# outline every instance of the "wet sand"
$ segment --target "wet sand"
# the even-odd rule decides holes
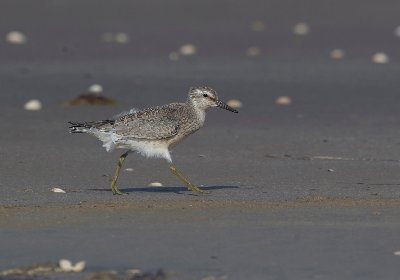
[[[136,268],[146,271],[166,270],[170,279],[200,279],[211,276],[220,279],[397,279],[400,258],[393,253],[400,250],[400,230],[399,116],[399,39],[392,34],[398,23],[398,2],[382,1],[379,10],[374,2],[356,1],[342,3],[311,1],[306,5],[291,1],[246,1],[247,5],[207,1],[181,4],[181,10],[156,0],[149,4],[120,1],[111,5],[106,2],[69,2],[57,1],[39,4],[24,2],[26,12],[19,12],[16,4],[7,1],[0,4],[0,34],[16,29],[27,33],[29,43],[18,46],[0,41],[0,87],[2,98],[0,105],[0,126],[3,132],[0,140],[0,270],[67,258],[74,261],[87,260],[86,273],[73,275],[51,275],[55,279],[80,279],[90,272]],[[172,154],[175,164],[193,181],[211,193],[198,196],[186,190],[169,171],[165,161],[129,155],[123,168],[134,168],[131,172],[123,171],[118,185],[128,196],[112,196],[109,185],[120,152],[106,153],[97,140],[90,136],[68,134],[67,121],[105,119],[132,107],[139,108],[185,100],[188,87],[203,84],[216,88],[222,100],[239,99],[245,104],[238,115],[218,109],[209,110],[205,127],[179,145]],[[64,102],[77,96],[95,82],[104,86],[104,95],[119,101],[117,106],[62,107]],[[167,56],[185,43],[195,44],[199,50],[196,55],[172,61]],[[101,42],[103,32],[126,32],[131,38],[127,45]],[[303,37],[292,35],[292,26],[302,20],[310,25],[310,35]],[[389,63],[380,65],[370,62],[371,54],[385,51],[390,57]],[[23,110],[24,103],[33,98],[41,100],[44,108],[36,112]],[[343,60],[334,61],[328,57],[333,48],[343,48],[347,52]],[[292,104],[284,107],[274,103],[278,96],[291,96]],[[260,56],[246,57],[246,48],[257,45],[262,51]],[[251,31],[253,20],[265,20],[265,31]],[[84,16],[95,13],[93,6],[105,8],[88,22]],[[54,186],[64,189],[66,194],[50,192]],[[163,183],[163,187],[148,187],[154,181]]]

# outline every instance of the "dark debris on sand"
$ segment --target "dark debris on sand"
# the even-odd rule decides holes
[[[113,99],[112,99],[93,93],[83,93],[77,97],[64,103],[64,106],[71,106],[92,105],[107,105],[114,106],[118,103]]]

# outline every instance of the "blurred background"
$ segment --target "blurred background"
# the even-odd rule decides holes
[[[240,99],[248,117],[256,117],[265,112],[278,113],[272,105],[280,95],[294,99],[292,112],[314,117],[351,109],[357,113],[371,114],[370,110],[382,113],[396,108],[393,102],[382,103],[378,96],[394,100],[394,91],[381,89],[397,83],[396,63],[399,59],[400,27],[398,16],[400,5],[398,1],[292,1],[113,1],[6,1],[0,3],[0,32],[3,38],[0,42],[1,80],[8,105],[19,106],[31,97],[47,104],[60,104],[86,90],[91,84],[100,84],[108,95],[126,106],[141,107],[185,98],[188,86],[205,84],[215,87],[222,97]],[[340,103],[334,103],[340,97]]]
[[[398,15],[400,8],[398,1],[299,1],[145,1],[34,1],[4,1],[0,3],[0,32],[3,38],[0,42],[2,68],[1,83],[10,89],[2,92],[12,98],[7,101],[16,106],[29,97],[43,98],[45,103],[55,100],[59,103],[85,90],[92,84],[101,84],[109,96],[139,107],[148,104],[150,96],[143,98],[142,94],[151,91],[152,103],[159,103],[178,98],[183,98],[189,85],[208,84],[215,87],[223,96],[245,98],[245,107],[252,107],[251,113],[259,113],[260,99],[264,105],[273,103],[276,97],[287,94],[292,98],[301,93],[313,96],[318,104],[326,106],[322,112],[334,110],[327,100],[323,102],[320,98],[332,99],[346,91],[351,96],[357,93],[361,97],[365,88],[372,86],[376,89],[393,81],[397,74],[393,71],[399,58],[400,31]],[[365,100],[350,98],[343,106],[370,108]],[[357,89],[339,87],[345,83],[352,86],[358,85]],[[309,99],[305,105],[299,97],[301,105],[313,107]],[[272,108],[260,108],[263,112]],[[46,92],[53,91],[50,97]]]

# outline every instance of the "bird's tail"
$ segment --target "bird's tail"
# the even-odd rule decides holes
[[[114,124],[115,121],[113,120],[104,120],[102,121],[82,122],[71,122],[73,121],[67,122],[71,125],[70,126],[69,128],[71,133],[85,133],[89,131],[89,130],[93,128],[98,129],[105,125],[110,125]]]

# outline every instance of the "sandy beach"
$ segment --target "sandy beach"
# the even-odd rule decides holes
[[[34,276],[0,276],[1,279],[94,279],[93,273],[112,270],[121,274],[114,279],[128,279],[125,273],[129,268],[153,273],[162,268],[167,279],[397,279],[400,259],[400,174],[399,87],[400,56],[398,50],[400,39],[393,33],[398,24],[399,3],[395,1],[351,1],[347,2],[311,1],[302,4],[292,1],[220,1],[165,2],[95,1],[1,2],[0,7],[0,88],[2,99],[0,106],[0,271],[67,258],[75,262],[85,259],[87,266],[82,273],[56,273]],[[107,153],[95,137],[69,134],[67,122],[107,119],[125,110],[185,101],[189,86],[208,85],[216,89],[222,100],[238,99],[243,105],[238,115],[215,108],[208,112],[205,127],[177,146],[172,154],[175,164],[194,182],[210,193],[205,195],[192,194],[171,174],[165,161],[132,154],[126,160],[118,186],[130,195],[113,197],[109,184],[121,151]],[[85,91],[94,83],[103,86],[102,95],[117,101],[117,106],[62,106]],[[4,39],[11,30],[23,32],[28,39],[22,44],[11,44]],[[43,107],[37,111],[24,110],[24,104],[32,99],[39,99]],[[307,23],[308,34],[297,35],[292,32],[297,23]],[[373,63],[372,55],[384,52],[389,57],[385,63]],[[185,43],[196,47],[194,55],[184,55],[180,49]],[[346,51],[342,59],[331,59],[331,51],[338,48]],[[277,104],[277,98],[288,96],[291,104]],[[67,193],[55,193],[50,190],[56,186]],[[153,182],[161,182],[163,187],[148,186]],[[107,36],[124,33],[110,41]]]

